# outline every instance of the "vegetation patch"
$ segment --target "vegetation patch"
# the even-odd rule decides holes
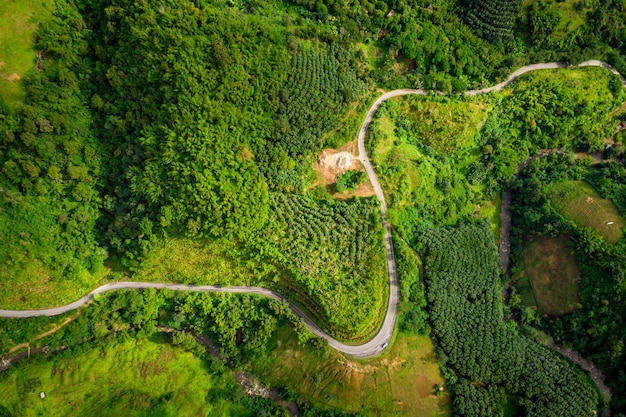
[[[473,102],[455,101],[440,103],[438,98],[405,97],[399,100],[386,101],[378,110],[368,132],[367,147],[372,151],[374,165],[379,176],[389,204],[389,219],[403,237],[408,240],[415,229],[422,229],[443,224],[453,224],[463,218],[469,218],[475,213],[475,206],[481,199],[480,187],[469,184],[463,169],[477,158],[474,148],[478,139],[481,125],[480,121],[444,122],[441,129],[436,129],[436,123],[432,123],[432,131],[424,132],[421,126],[430,112],[423,113],[424,120],[416,120],[413,114],[421,106],[427,106],[431,109],[449,106],[455,107],[459,112],[463,107],[469,114],[478,109]],[[455,157],[434,148],[426,143],[445,143],[455,150]],[[483,120],[487,115],[481,110],[479,119]],[[438,117],[439,113],[432,109],[431,113]]]
[[[0,4],[0,46],[0,111],[4,106],[13,107],[19,102],[24,102],[25,92],[19,79],[34,71],[36,58],[35,46],[35,33],[41,23],[50,19],[53,9],[53,0],[35,0],[30,2],[14,1],[5,1]]]
[[[504,321],[499,277],[498,253],[493,241],[489,223],[485,219],[475,224],[463,224],[453,228],[432,229],[421,234],[420,238],[425,266],[426,293],[433,330],[444,353],[441,357],[448,381],[454,393],[454,406],[456,415],[471,416],[501,415],[507,401],[507,395],[515,395],[528,415],[549,415],[570,416],[591,415],[598,411],[598,394],[585,375],[557,353],[518,333],[516,326],[508,327]],[[535,401],[539,395],[543,401]]]
[[[523,272],[516,278],[515,283],[515,292],[519,295],[521,304],[528,307],[532,309],[536,309],[538,304],[535,296],[531,282],[527,275]]]
[[[573,311],[579,302],[580,272],[568,237],[561,236],[557,238],[535,237],[525,239],[523,253],[524,271],[530,280],[535,299],[536,299],[539,313],[553,317],[567,314]]]
[[[336,188],[339,193],[343,193],[353,191],[368,178],[364,171],[356,170],[349,170],[339,175],[337,179]]]
[[[626,226],[626,220],[620,216],[612,202],[599,196],[597,192],[586,183],[581,181],[564,181],[549,186],[547,192],[550,201],[559,212],[567,218],[582,226],[591,228],[597,230],[609,243],[616,243],[624,234],[623,230]]]
[[[475,147],[479,133],[487,118],[491,106],[483,101],[448,100],[439,102],[435,99],[426,99],[422,97],[410,96],[404,98],[406,106],[399,112],[411,122],[415,134],[420,141],[438,151],[454,157],[458,162],[463,158],[460,151]]]
[[[363,338],[374,334],[382,322],[385,310],[388,285],[382,227],[378,202],[375,198],[356,198],[350,201],[319,201],[306,196],[289,195],[280,193],[271,193],[272,208],[269,225],[265,230],[265,236],[256,243],[259,253],[266,254],[267,259],[280,263],[298,286],[320,307],[320,312],[327,322],[326,330],[338,337],[345,339]]]
[[[306,401],[318,404],[325,404],[325,408],[350,412],[360,412],[365,416],[392,415],[396,414],[416,417],[429,416],[445,417],[451,415],[450,396],[446,390],[439,396],[435,395],[437,387],[445,384],[440,372],[434,347],[428,336],[408,336],[399,334],[384,356],[366,361],[357,361],[349,359],[329,349],[322,356],[318,350],[298,346],[295,334],[282,330],[270,342],[268,354],[252,364],[253,370],[272,386],[284,386],[296,388],[298,392]]]
[[[0,402],[12,415],[29,416],[111,416],[126,415],[141,416],[168,415],[187,416],[212,415],[254,416],[239,400],[243,395],[230,372],[223,372],[223,365],[206,361],[179,347],[174,347],[166,343],[168,336],[155,335],[151,338],[141,340],[127,339],[104,346],[91,346],[87,349],[76,347],[47,358],[38,356],[14,366],[0,375]],[[45,393],[44,400],[39,397],[41,392]]]

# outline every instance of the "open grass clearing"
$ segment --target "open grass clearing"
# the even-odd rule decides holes
[[[396,127],[394,121],[387,115],[386,115],[376,119],[378,136],[376,141],[376,145],[371,153],[370,158],[375,165],[379,165],[385,162],[394,145],[396,139],[394,131]]]
[[[159,415],[170,416],[227,415],[238,416],[251,415],[244,407],[232,401],[232,395],[239,390],[230,373],[225,373],[218,377],[210,372],[205,362],[192,354],[164,343],[167,336],[158,334],[149,339],[139,340],[131,339],[104,347],[75,348],[81,353],[71,351],[58,353],[49,359],[34,357],[29,361],[22,361],[0,375],[0,403],[16,416],[138,416]],[[44,392],[46,397],[40,400],[39,392]]]
[[[524,240],[522,256],[523,256],[524,271],[530,282],[537,305],[539,313],[553,317],[567,314],[573,311],[579,301],[579,290],[581,274],[569,244],[569,237],[561,236],[556,238],[544,237],[532,237]],[[522,301],[530,301],[527,296],[522,295]]]
[[[449,416],[451,412],[450,395],[446,392],[439,396],[435,396],[435,385],[445,383],[441,376],[432,342],[428,337],[398,335],[386,354],[371,360],[361,361],[351,360],[329,349],[324,356],[319,351],[297,345],[297,336],[286,329],[281,329],[270,343],[269,353],[252,365],[253,371],[267,383],[273,386],[285,385],[295,388],[304,399],[316,404],[325,404],[326,408],[351,412],[360,411],[368,416]]]
[[[24,93],[20,79],[35,69],[36,55],[34,49],[34,35],[40,22],[47,20],[52,16],[53,0],[5,0],[0,3],[0,50],[0,106],[4,101],[10,108],[24,99]]]
[[[548,188],[547,193],[551,203],[560,214],[582,226],[591,228],[597,230],[609,243],[615,243],[624,236],[623,230],[626,226],[626,220],[620,216],[612,202],[606,199],[601,198],[593,188],[585,182],[579,181],[566,181],[554,184]]]

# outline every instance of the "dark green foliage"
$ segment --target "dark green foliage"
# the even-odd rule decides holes
[[[622,350],[626,341],[624,301],[626,297],[625,279],[626,275],[626,245],[623,237],[616,245],[610,245],[594,230],[580,227],[564,219],[550,205],[543,191],[546,186],[559,181],[584,179],[595,187],[602,196],[612,200],[623,216],[626,212],[623,197],[626,172],[621,164],[607,163],[587,169],[562,154],[534,160],[522,173],[514,188],[513,213],[513,227],[511,239],[513,261],[518,264],[522,236],[541,234],[546,235],[571,234],[576,258],[582,273],[580,300],[581,307],[568,316],[541,322],[541,326],[551,334],[558,343],[572,346],[601,367],[613,392],[612,409],[618,412],[626,411],[626,393],[622,379],[623,370],[626,365]]]
[[[409,60],[410,64],[409,68],[416,68],[403,77],[394,76],[394,56],[391,52],[372,73],[372,77],[379,83],[390,88],[405,88],[409,86],[421,86],[428,89],[438,89],[446,92],[455,91],[462,91],[493,77],[498,68],[502,65],[503,57],[493,46],[476,36],[461,20],[455,13],[455,6],[452,1],[426,2],[416,2],[394,1],[389,5],[396,13],[385,21],[385,30],[389,31],[382,41],[391,51],[397,50],[400,58]]]
[[[615,205],[622,216],[626,216],[626,168],[623,164],[613,163],[608,163],[603,165],[598,169],[591,172],[587,179],[594,187],[602,197],[611,200]]]
[[[460,0],[463,11],[462,16],[465,22],[480,36],[495,44],[504,45],[512,36],[512,29],[516,18],[522,6],[522,0]]]
[[[476,386],[466,379],[461,378],[454,386],[454,408],[455,416],[499,416],[503,415],[503,406],[505,399],[503,391],[499,388],[493,385],[485,387]]]
[[[481,415],[484,410],[491,409],[497,412],[503,407],[494,407],[496,395],[491,386],[502,386],[507,393],[516,395],[526,416],[591,416],[596,408],[598,400],[597,393],[584,375],[557,353],[520,335],[505,324],[499,287],[498,255],[488,222],[484,221],[478,224],[466,224],[454,228],[428,230],[421,235],[420,241],[423,246],[426,271],[427,297],[432,326],[440,345],[448,358],[447,367],[452,368],[459,377],[485,387],[485,391],[470,390],[466,382],[461,382],[461,392],[465,393],[465,400],[476,399],[480,403],[475,405],[462,404],[464,415]]]
[[[336,184],[336,188],[339,193],[342,193],[355,190],[358,186],[366,180],[366,176],[365,172],[357,170],[350,170],[343,173],[338,176]]]
[[[306,185],[303,176],[307,169],[307,162],[312,153],[319,150],[321,136],[339,123],[340,116],[346,112],[348,105],[360,97],[366,91],[366,85],[358,79],[354,70],[354,58],[348,50],[337,45],[329,47],[322,45],[299,51],[292,60],[291,73],[286,83],[280,91],[280,106],[277,113],[272,138],[260,151],[258,158],[265,174],[270,188],[282,190],[299,191]]]
[[[261,244],[266,246],[261,250],[285,266],[296,282],[321,306],[323,314],[332,326],[329,330],[343,336],[358,334],[376,318],[382,299],[383,289],[387,282],[378,202],[375,198],[321,202],[304,196],[270,193],[271,204],[270,221]]]

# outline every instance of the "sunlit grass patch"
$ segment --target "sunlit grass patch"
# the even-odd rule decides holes
[[[300,347],[297,343],[295,334],[283,328],[272,341],[269,353],[252,365],[254,372],[263,377],[266,382],[274,386],[286,385],[295,388],[304,399],[329,409],[353,412],[360,411],[368,416],[387,415],[426,416],[449,416],[451,412],[450,398],[446,390],[440,397],[435,395],[436,384],[444,385],[444,381],[440,373],[434,346],[429,338],[424,336],[407,336],[399,334],[387,352],[381,357],[362,361],[352,360],[330,350],[323,356],[319,351],[306,347]]]
[[[24,361],[0,376],[0,403],[16,416],[117,416],[121,415],[136,416],[161,415],[192,416],[205,415],[248,415],[247,410],[231,401],[232,393],[239,390],[231,374],[225,373],[218,377],[210,372],[204,360],[164,342],[168,336],[156,335],[150,340],[138,340],[131,339],[104,347],[94,347],[59,353],[48,359],[37,357],[28,362]],[[45,393],[44,400],[39,397],[40,391]]]
[[[601,198],[588,184],[580,181],[565,181],[553,185],[547,190],[550,201],[557,210],[567,218],[582,226],[596,229],[608,242],[613,243],[617,242],[623,235],[623,230],[626,226],[626,220],[620,216],[612,202],[606,199]]]
[[[50,19],[54,3],[50,0],[32,0],[28,1],[16,0],[7,0],[0,2],[0,48],[0,108],[3,102],[10,107],[23,100],[24,96],[21,79],[31,71],[34,71],[36,56],[34,49],[34,35],[40,22]]]

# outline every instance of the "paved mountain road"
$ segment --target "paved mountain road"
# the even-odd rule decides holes
[[[325,333],[301,310],[283,296],[272,290],[257,287],[239,286],[224,287],[207,285],[203,286],[194,286],[190,285],[141,282],[119,282],[107,284],[97,288],[82,298],[67,305],[49,309],[16,311],[17,310],[0,310],[0,317],[10,317],[15,318],[41,316],[52,316],[76,309],[89,301],[97,294],[118,289],[143,289],[148,288],[167,289],[180,291],[219,292],[257,294],[283,301],[287,301],[292,311],[303,319],[313,333],[326,339],[331,347],[347,354],[357,357],[367,357],[377,355],[385,349],[392,336],[396,320],[398,301],[398,283],[391,236],[391,229],[387,219],[387,206],[382,189],[366,153],[365,146],[365,137],[369,126],[376,111],[384,101],[394,97],[406,95],[427,95],[432,91],[417,89],[399,89],[384,94],[374,102],[367,114],[358,135],[358,147],[361,160],[381,205],[381,215],[385,233],[385,244],[389,282],[389,296],[386,314],[382,327],[376,335],[369,341],[361,345],[354,346],[341,343]],[[479,90],[471,90],[463,93],[468,96],[483,94],[502,89],[524,73],[537,70],[563,68],[570,67],[569,63],[541,63],[523,67],[514,72],[503,82],[491,87]],[[578,64],[579,67],[590,66],[596,66],[605,68],[619,75],[619,73],[609,65],[601,61],[592,60]],[[626,80],[620,75],[622,82],[626,87]],[[445,94],[436,90],[435,94]]]

